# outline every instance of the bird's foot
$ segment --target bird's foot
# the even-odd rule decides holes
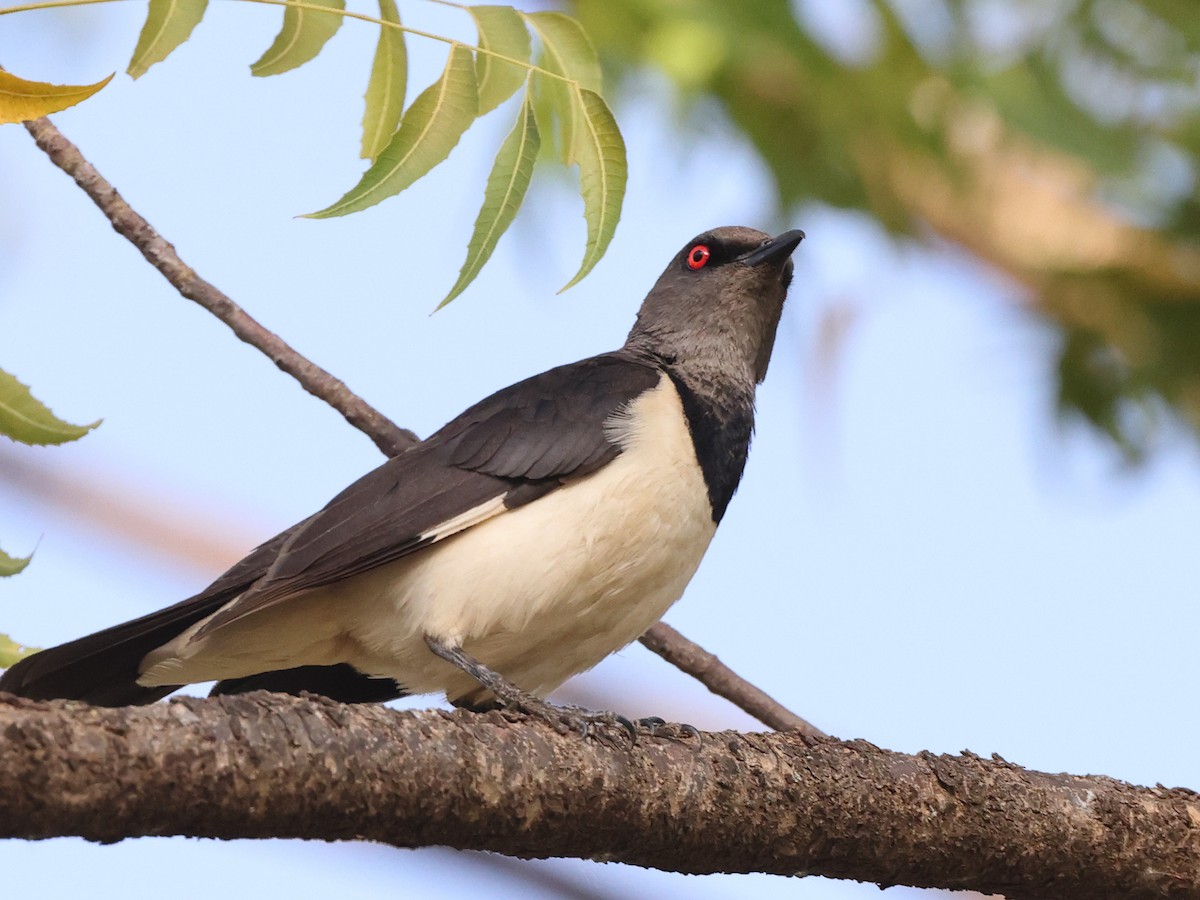
[[[664,738],[672,740],[681,740],[687,738],[699,740],[701,736],[700,731],[690,724],[668,722],[659,717],[648,717],[636,720],[636,725],[639,731],[643,731],[649,736],[655,738]]]
[[[575,731],[584,737],[591,735],[599,737],[618,728],[627,735],[632,746],[637,742],[639,727],[628,718],[612,712],[588,710],[577,706],[552,704],[524,690],[471,656],[460,647],[450,645],[427,634],[425,641],[434,654],[454,665],[490,691],[504,710],[517,712],[543,721],[560,733]]]
[[[625,716],[609,711],[596,711],[573,705],[561,705],[530,696],[518,703],[510,704],[506,702],[506,707],[545,722],[560,733],[574,732],[585,738],[589,736],[604,740],[617,733],[627,738],[631,746],[638,742],[638,726]]]

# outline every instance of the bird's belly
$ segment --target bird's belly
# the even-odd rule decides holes
[[[366,657],[351,662],[371,673],[394,677],[411,692],[446,691],[452,698],[473,693],[477,686],[464,675],[432,655],[422,640],[425,633],[456,644],[528,690],[543,694],[640,636],[679,597],[697,568],[715,530],[705,485],[673,384],[667,379],[639,399],[625,421],[638,423],[635,432],[624,436],[625,451],[602,469],[529,504],[490,519],[419,554],[359,577],[377,579],[376,603],[364,608],[350,633]]]

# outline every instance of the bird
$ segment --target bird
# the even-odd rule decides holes
[[[803,231],[791,230],[775,236],[747,227],[726,225],[699,234],[676,253],[647,295],[622,348],[537,374],[482,399],[427,438],[355,481],[319,511],[259,546],[196,595],[156,612],[27,656],[0,675],[0,690],[34,699],[74,699],[102,707],[153,703],[187,684],[215,681],[214,696],[265,690],[294,694],[312,693],[345,703],[385,701],[407,695],[442,693],[456,706],[480,709],[509,704],[532,710],[553,689],[639,637],[679,598],[694,574],[741,480],[752,436],[756,387],[765,378]]]

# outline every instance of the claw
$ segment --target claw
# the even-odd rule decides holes
[[[631,719],[619,714],[613,714],[617,724],[624,728],[629,735],[631,747],[637,745],[638,731],[637,725]]]
[[[660,737],[677,740],[685,736],[699,740],[702,734],[695,727],[685,723],[669,723],[657,716],[643,718],[638,720],[638,726],[646,732],[650,737]]]
[[[572,706],[559,706],[545,701],[522,689],[468,654],[460,646],[449,644],[431,635],[426,635],[424,640],[434,654],[460,669],[493,694],[501,708],[540,719],[562,735],[576,729],[582,738],[587,738],[595,728],[598,737],[600,733],[598,726],[620,727],[628,734],[631,747],[637,744],[639,726],[645,726],[651,735],[665,722],[661,719],[641,720],[636,724],[627,717],[611,712],[596,712]],[[491,701],[484,703],[463,703],[469,707],[492,706]]]
[[[625,716],[605,711],[593,711],[573,706],[558,707],[547,703],[546,708],[557,713],[558,721],[575,727],[583,738],[594,737],[600,739],[604,736],[603,727],[619,727],[629,734],[631,745],[636,744],[637,726]]]
[[[645,729],[653,738],[659,729],[667,724],[663,718],[655,716],[650,716],[637,720],[637,725],[641,728]]]

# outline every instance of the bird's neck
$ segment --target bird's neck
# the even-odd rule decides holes
[[[639,322],[629,334],[623,352],[647,361],[668,372],[677,383],[683,383],[720,417],[744,408],[753,409],[755,390],[758,380],[756,368],[758,348],[748,341],[744,331],[703,326],[681,329],[675,326],[667,334]]]
[[[632,335],[623,352],[658,367],[669,376],[679,395],[700,468],[704,474],[714,521],[719,523],[740,481],[747,458],[753,429],[755,388],[756,384],[752,367],[732,360],[721,363],[721,355],[701,353],[683,354],[660,342],[652,341],[640,342]]]

